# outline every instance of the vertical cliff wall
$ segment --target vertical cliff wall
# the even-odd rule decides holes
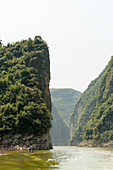
[[[34,40],[30,39],[10,44],[10,43],[5,46],[0,45],[0,148],[12,149],[19,148],[44,149],[48,149],[52,148],[51,140],[49,133],[51,126],[51,98],[49,89],[50,73],[50,68],[49,53],[47,45],[40,36],[35,36]]]

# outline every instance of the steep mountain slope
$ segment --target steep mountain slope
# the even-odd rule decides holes
[[[101,143],[104,142],[108,142],[109,140],[113,140],[113,56],[108,64],[108,67],[105,73],[105,74],[102,79],[101,82],[99,90],[98,101],[96,106],[94,110],[86,127],[85,132],[85,139],[90,140],[88,139],[100,141]]]
[[[50,68],[49,53],[47,45],[40,36],[36,36],[33,40],[29,38],[28,40],[23,40],[20,42],[9,44],[5,46],[0,45],[0,147],[4,147],[6,148],[13,149],[17,145],[24,147],[32,147],[32,149],[48,149],[52,147],[49,134],[49,130],[51,126],[51,101],[49,89],[50,72]]]
[[[68,145],[70,134],[69,129],[66,125],[57,111],[57,110],[54,105],[53,103],[52,106],[52,114],[53,118],[52,123],[52,127],[50,131],[51,138],[52,140],[52,144],[55,146],[64,146]]]
[[[51,89],[50,92],[51,90],[51,95],[52,101],[54,104],[58,112],[68,127],[69,125],[70,127],[70,118],[73,111],[74,107],[78,100],[81,94],[81,92],[71,89],[67,89],[69,88],[65,89]]]
[[[98,97],[99,88],[100,88],[101,81],[106,71],[107,67],[106,67],[102,73],[100,74],[98,78],[97,78],[93,81],[91,83],[86,90],[81,96],[75,107],[74,112],[71,118],[70,137],[71,135],[70,145],[77,145],[83,140],[84,130],[84,129],[87,124],[94,109],[95,108]]]

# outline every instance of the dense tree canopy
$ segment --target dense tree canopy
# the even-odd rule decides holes
[[[112,57],[108,65],[108,67],[106,71],[104,76],[103,77],[101,82],[99,91],[98,96],[98,101],[96,106],[94,110],[86,127],[85,132],[85,136],[84,134],[85,139],[90,140],[88,139],[93,139],[100,140],[106,142],[110,140],[113,140],[113,57]]]
[[[96,79],[90,84],[88,88],[82,95],[75,108],[74,114],[72,116],[72,123],[74,118],[75,120],[76,127],[73,134],[73,135],[71,139],[71,145],[78,144],[83,140],[88,140],[97,141],[101,143],[104,142],[108,142],[109,140],[113,140],[113,57],[111,57],[111,59],[107,66],[97,79]]]
[[[93,80],[85,91],[81,96],[80,99],[75,106],[74,112],[71,118],[71,126],[73,126],[73,134],[70,141],[71,144],[74,145],[78,144],[83,140],[84,136],[84,131],[85,127],[87,124],[94,109],[96,105],[98,98],[98,94],[101,82],[102,79],[106,71],[107,67],[106,67],[100,75],[94,80]]]
[[[11,43],[13,44],[8,43],[7,46],[0,45],[0,133],[8,133],[11,131],[15,133],[26,133],[24,132],[31,133],[36,133],[40,135],[47,132],[48,128],[50,128],[51,124],[50,120],[51,118],[50,109],[46,103],[47,96],[46,91],[50,77],[50,71],[49,54],[47,45],[40,36],[36,36],[33,40],[29,38],[28,40],[22,40],[21,42]]]

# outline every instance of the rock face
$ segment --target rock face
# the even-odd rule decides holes
[[[5,46],[0,45],[0,148],[5,149],[15,150],[20,148],[39,149],[52,149],[51,139],[49,133],[51,126],[51,117],[52,119],[51,110],[51,97],[49,89],[50,73],[50,66],[49,53],[48,48],[46,42],[42,40],[41,36],[36,36],[33,40],[29,38],[28,40],[24,40]]]
[[[45,150],[52,149],[51,138],[48,132],[47,134],[41,135],[43,136],[38,136],[33,134],[29,135],[30,134],[14,134],[4,135],[0,136],[0,150]]]
[[[104,142],[96,140],[85,140],[79,144],[77,145],[80,147],[113,147],[113,140],[110,140],[106,142]]]

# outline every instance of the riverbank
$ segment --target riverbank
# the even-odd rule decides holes
[[[103,142],[95,140],[88,140],[86,142],[86,140],[77,145],[80,147],[113,147],[113,141],[105,142]]]

